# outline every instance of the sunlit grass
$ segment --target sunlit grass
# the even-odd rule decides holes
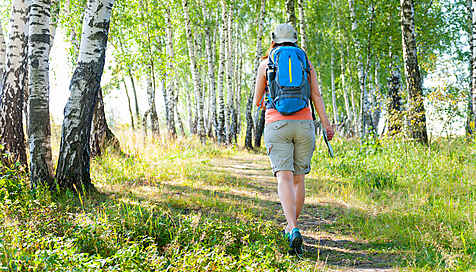
[[[91,164],[91,177],[100,193],[78,197],[75,192],[57,195],[42,191],[35,193],[27,190],[25,179],[13,169],[1,174],[0,183],[0,222],[0,270],[82,271],[212,271],[330,271],[338,264],[341,269],[352,268],[355,262],[371,262],[373,257],[384,259],[385,267],[419,271],[470,271],[476,264],[475,188],[476,184],[475,145],[462,140],[434,142],[429,148],[400,140],[369,141],[364,144],[340,139],[333,141],[336,157],[330,160],[322,143],[314,154],[311,173],[306,184],[308,222],[323,220],[318,229],[307,229],[306,235],[338,241],[352,239],[348,247],[337,248],[315,241],[316,253],[310,251],[301,259],[287,255],[285,243],[278,233],[281,229],[282,214],[276,195],[276,186],[269,169],[269,163],[264,153],[252,154],[238,148],[226,148],[210,143],[202,146],[195,137],[173,141],[148,136],[125,129],[116,132],[122,146],[122,154],[108,150],[103,156],[94,158]],[[254,161],[257,173],[254,177],[240,174],[241,165],[232,165]],[[60,144],[57,136],[53,143]]]
[[[344,214],[336,224],[341,228],[347,228],[361,238],[376,241],[393,241],[396,248],[410,251],[408,264],[419,266],[444,267],[448,269],[462,269],[476,263],[476,156],[474,143],[467,144],[461,140],[434,142],[428,147],[401,140],[370,141],[362,146],[356,143],[338,140],[333,143],[337,156],[333,159],[323,159],[326,155],[323,149],[314,156],[313,163],[314,169],[312,175],[318,178],[322,184],[311,186],[312,194],[326,194],[350,204],[355,210]]]

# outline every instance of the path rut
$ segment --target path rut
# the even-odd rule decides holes
[[[326,267],[326,271],[375,271],[382,272],[399,271],[394,266],[396,255],[380,252],[369,243],[365,241],[360,241],[347,234],[339,233],[339,231],[322,231],[339,219],[341,208],[338,203],[326,202],[321,202],[313,198],[307,193],[307,199],[301,216],[299,220],[300,228],[304,237],[304,258],[312,258]],[[284,227],[285,221],[277,194],[275,179],[272,175],[267,155],[259,154],[250,154],[245,157],[214,158],[209,165],[209,172],[223,173],[237,180],[243,180],[249,184],[234,189],[231,193],[243,196],[254,195],[258,205],[264,204],[269,212],[265,215],[267,219],[275,221]],[[320,182],[316,177],[307,178],[307,183]]]

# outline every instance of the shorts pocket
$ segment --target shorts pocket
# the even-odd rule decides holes
[[[289,123],[286,123],[288,122],[278,121],[274,123],[273,122],[272,127],[274,130],[278,130],[284,127]]]

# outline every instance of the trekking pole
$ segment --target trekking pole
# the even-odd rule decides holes
[[[328,140],[326,131],[324,127],[323,128],[322,123],[320,123],[320,127],[323,135],[323,138],[327,146],[329,155],[332,158],[334,158],[334,153],[331,145]],[[312,116],[313,120],[316,121],[315,111],[314,106],[312,101],[309,103],[311,104]],[[315,124],[316,126],[316,123]]]
[[[324,140],[328,148],[328,152],[330,157],[333,158],[334,158],[334,155],[332,147],[328,140],[326,131],[322,125],[322,122],[321,124],[321,128]]]

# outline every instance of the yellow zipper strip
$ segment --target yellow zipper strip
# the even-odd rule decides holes
[[[291,65],[291,59],[289,56],[289,71],[290,83],[292,83],[292,73],[291,70],[292,72]]]

